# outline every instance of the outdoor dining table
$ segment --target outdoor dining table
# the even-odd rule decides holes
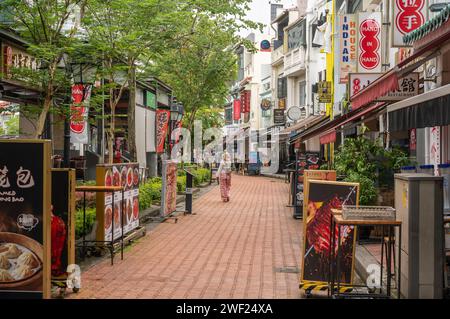
[[[343,219],[342,210],[336,209],[331,210],[332,216],[330,219],[330,249],[329,258],[330,262],[329,273],[329,295],[332,297],[350,297],[354,296],[358,297],[377,298],[391,298],[391,284],[392,278],[391,269],[392,253],[391,246],[394,242],[394,229],[398,227],[398,248],[397,283],[397,298],[400,299],[401,277],[401,239],[402,235],[401,231],[402,222],[397,220],[379,219],[375,220],[357,219]],[[344,293],[340,293],[341,284],[339,279],[341,274],[341,228],[345,226],[381,226],[383,229],[383,234],[386,227],[388,228],[387,252],[386,253],[387,269],[386,294],[382,293],[383,281],[383,261],[381,261],[380,280],[379,294],[371,293],[367,294],[350,292]],[[366,285],[352,285],[352,288],[367,287]],[[384,236],[381,242],[383,250]],[[336,239],[336,227],[338,235]],[[337,253],[334,253],[337,245]],[[337,284],[335,281],[337,277]]]
[[[76,192],[83,192],[83,238],[81,248],[82,246],[82,255],[84,260],[85,256],[86,244],[91,243],[95,243],[98,247],[98,244],[102,244],[107,247],[110,251],[111,255],[111,265],[113,265],[115,253],[114,248],[115,239],[114,236],[114,209],[112,215],[112,236],[110,241],[100,240],[86,240],[86,193],[97,193],[101,192],[106,193],[112,193],[112,207],[115,207],[115,193],[120,192],[122,193],[122,212],[124,211],[124,187],[120,186],[77,186],[75,189]],[[121,243],[121,258],[123,261],[123,252],[124,248],[123,235],[123,215],[122,213],[121,223],[121,228],[122,234],[120,239]]]

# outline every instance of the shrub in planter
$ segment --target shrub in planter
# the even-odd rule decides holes
[[[186,188],[186,176],[178,176],[177,179],[177,191],[180,192],[184,192]]]
[[[86,211],[86,224],[85,235],[89,234],[92,230],[94,224],[96,220],[96,209],[94,208],[87,208]],[[82,238],[83,234],[83,209],[79,210],[76,211],[75,224],[75,235],[76,239]]]

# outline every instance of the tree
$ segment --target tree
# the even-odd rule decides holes
[[[102,76],[106,81],[105,88],[107,92],[108,105],[111,111],[109,119],[109,128],[107,132],[109,155],[109,162],[113,162],[113,148],[116,126],[116,108],[127,89],[130,97],[127,116],[128,126],[128,145],[132,160],[136,160],[135,131],[135,102],[136,80],[139,76],[139,70],[146,67],[151,61],[152,56],[163,51],[168,38],[177,32],[171,13],[176,9],[176,1],[144,0],[90,0],[87,4],[83,22],[89,44],[97,49],[97,58],[103,61],[101,71]]]
[[[73,50],[75,43],[79,41],[76,37],[79,26],[76,22],[77,12],[83,7],[86,0],[67,0],[61,1],[39,0],[32,1],[24,0],[4,0],[0,5],[0,10],[12,18],[4,27],[14,29],[28,44],[28,52],[38,60],[38,69],[33,71],[25,70],[12,70],[17,77],[35,87],[40,87],[42,98],[42,108],[39,108],[38,113],[35,134],[35,139],[42,136],[47,116],[53,105],[54,98],[60,93],[67,94],[68,80],[65,71],[58,68],[64,56]]]

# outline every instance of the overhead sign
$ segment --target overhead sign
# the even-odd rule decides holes
[[[275,109],[274,112],[274,125],[284,125],[286,121],[284,111],[283,109]]]
[[[406,46],[403,41],[403,37],[407,34],[417,29],[423,25],[426,21],[427,17],[427,13],[428,7],[427,0],[392,0],[392,6],[394,21],[391,25],[393,34],[392,39],[392,47],[401,47]]]
[[[411,97],[418,95],[419,89],[419,73],[412,73],[400,79],[399,80],[399,90],[388,93],[386,96],[378,98],[377,101],[396,101]],[[349,75],[350,83],[349,81],[350,91],[350,99],[373,82],[380,77],[384,73],[352,73]]]
[[[320,103],[331,103],[332,101],[332,83],[329,81],[320,81],[322,82],[318,82],[318,90],[319,98],[318,96],[319,102]]]
[[[348,83],[348,74],[356,72],[357,64],[357,40],[358,34],[357,30],[356,15],[354,14],[345,14],[339,16],[339,34],[340,38],[339,67],[339,83]]]
[[[12,69],[15,68],[19,69],[22,68],[28,69],[34,71],[38,69],[39,65],[38,60],[34,57],[30,55],[23,50],[13,46],[7,45],[2,45],[3,53],[3,73],[5,77],[9,79],[13,78]]]
[[[381,12],[363,12],[359,14],[359,36],[358,59],[358,72],[373,72],[371,73],[381,72],[381,25]]]

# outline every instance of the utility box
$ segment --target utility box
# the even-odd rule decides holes
[[[401,294],[403,298],[414,299],[420,298],[429,299],[441,299],[443,295],[444,249],[443,204],[443,178],[426,174],[416,173],[395,174],[395,206],[398,220],[402,221],[401,260]],[[395,262],[399,261],[397,248]],[[396,239],[399,235],[398,229],[396,230]],[[396,245],[398,249],[398,239]]]

